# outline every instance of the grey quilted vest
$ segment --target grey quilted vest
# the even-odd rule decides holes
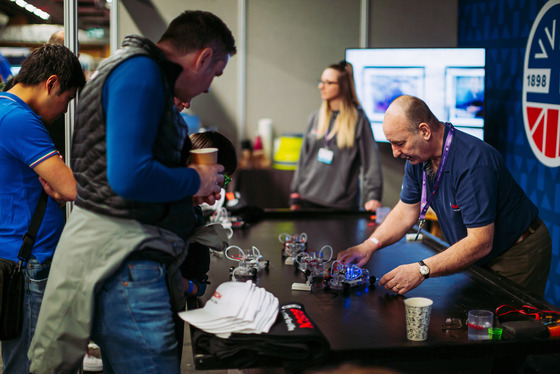
[[[141,55],[148,56],[160,65],[164,84],[165,98],[165,110],[158,127],[158,132],[153,147],[154,158],[168,167],[185,167],[180,162],[180,156],[184,141],[189,141],[187,125],[173,105],[173,90],[174,84],[181,70],[180,66],[170,61],[157,46],[147,39],[139,36],[127,36],[123,42],[123,47],[102,63],[81,93],[72,144],[72,166],[77,182],[77,192],[76,205],[95,212],[121,218],[131,218],[143,223],[158,226],[167,215],[172,204],[185,204],[193,206],[190,198],[174,203],[149,203],[130,200],[117,195],[108,184],[106,172],[107,168],[106,147],[106,124],[102,101],[103,86],[107,78],[114,68],[127,59]]]

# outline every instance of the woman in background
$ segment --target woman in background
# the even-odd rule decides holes
[[[321,108],[310,116],[307,129],[302,146],[297,168],[291,184],[290,209],[294,210],[314,208],[323,208],[343,210],[359,209],[361,204],[367,211],[375,211],[381,204],[383,182],[378,148],[373,135],[370,122],[360,106],[355,90],[352,65],[344,61],[327,67],[323,72],[318,85],[323,101]]]

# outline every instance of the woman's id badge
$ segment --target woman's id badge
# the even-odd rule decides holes
[[[318,161],[326,164],[329,165],[332,163],[333,158],[334,154],[333,151],[330,150],[326,148],[320,148],[318,154]]]

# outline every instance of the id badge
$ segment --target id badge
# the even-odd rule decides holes
[[[326,164],[329,165],[332,163],[334,154],[333,151],[330,150],[326,148],[320,148],[318,154],[318,161]]]

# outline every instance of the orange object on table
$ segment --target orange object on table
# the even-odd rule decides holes
[[[556,325],[554,326],[547,326],[548,329],[551,337],[556,337],[560,336],[560,325]]]

